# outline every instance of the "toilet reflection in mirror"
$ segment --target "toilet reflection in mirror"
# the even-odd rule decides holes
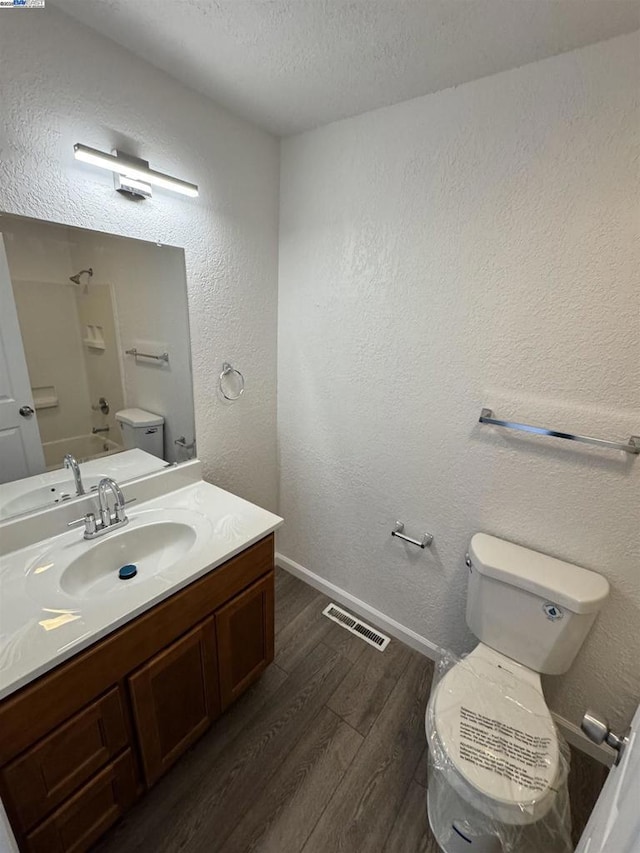
[[[171,463],[186,461],[194,452],[175,443],[180,436],[195,438],[190,344],[184,254],[183,249],[4,214],[0,216],[0,293],[2,297],[0,373],[0,416],[0,519],[70,498],[77,494],[72,473],[62,467],[69,453],[80,463],[88,491],[95,479],[115,472],[123,481]]]

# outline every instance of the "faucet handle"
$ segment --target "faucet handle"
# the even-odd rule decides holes
[[[128,505],[136,501],[136,498],[131,498],[124,501],[123,505],[116,504],[114,511],[115,519],[116,522],[122,522],[126,518],[126,514],[124,510],[124,506]]]
[[[67,523],[67,527],[73,527],[86,522],[87,516],[88,515],[93,515],[93,513],[87,513],[87,515],[83,516],[80,518],[74,520]]]
[[[85,528],[85,534],[94,534],[96,531],[96,521],[95,514],[89,511],[85,516],[67,523],[67,527],[74,527],[84,522]]]

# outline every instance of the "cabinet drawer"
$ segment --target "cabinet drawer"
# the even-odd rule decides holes
[[[136,796],[136,776],[131,751],[127,750],[121,756],[102,770],[37,828],[26,837],[25,849],[31,853],[83,853],[114,823],[133,802]]]
[[[1,774],[3,795],[23,831],[27,831],[94,774],[127,744],[127,735],[119,689],[116,687],[77,714],[3,769]]]

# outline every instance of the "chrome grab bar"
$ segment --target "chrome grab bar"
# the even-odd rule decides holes
[[[403,534],[404,528],[404,523],[400,521],[397,521],[394,528],[391,533],[392,537],[396,537],[411,544],[415,545],[423,549],[430,547],[433,541],[433,535],[428,533],[424,533],[421,539],[417,540]]]
[[[491,409],[483,408],[479,420],[483,424],[488,424],[539,435],[550,436],[572,441],[593,445],[609,449],[622,451],[631,454],[640,454],[640,436],[631,436],[627,443],[608,440],[577,434],[573,434],[527,424],[499,419],[495,417]]]

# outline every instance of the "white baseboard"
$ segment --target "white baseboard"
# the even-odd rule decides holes
[[[383,613],[362,600],[280,553],[276,553],[275,561],[278,566],[307,583],[338,603],[348,607],[362,617],[371,620],[374,625],[412,648],[433,660],[438,660],[443,651],[438,645]],[[575,724],[557,714],[552,712],[554,721],[567,741],[573,746],[581,750],[607,766],[612,765],[612,751],[605,747],[592,743]]]
[[[276,552],[275,559],[276,564],[290,573],[304,581],[337,602],[347,606],[358,615],[372,620],[374,625],[417,651],[434,660],[438,659],[442,652],[441,648],[424,637],[394,620],[375,608],[292,560]]]

